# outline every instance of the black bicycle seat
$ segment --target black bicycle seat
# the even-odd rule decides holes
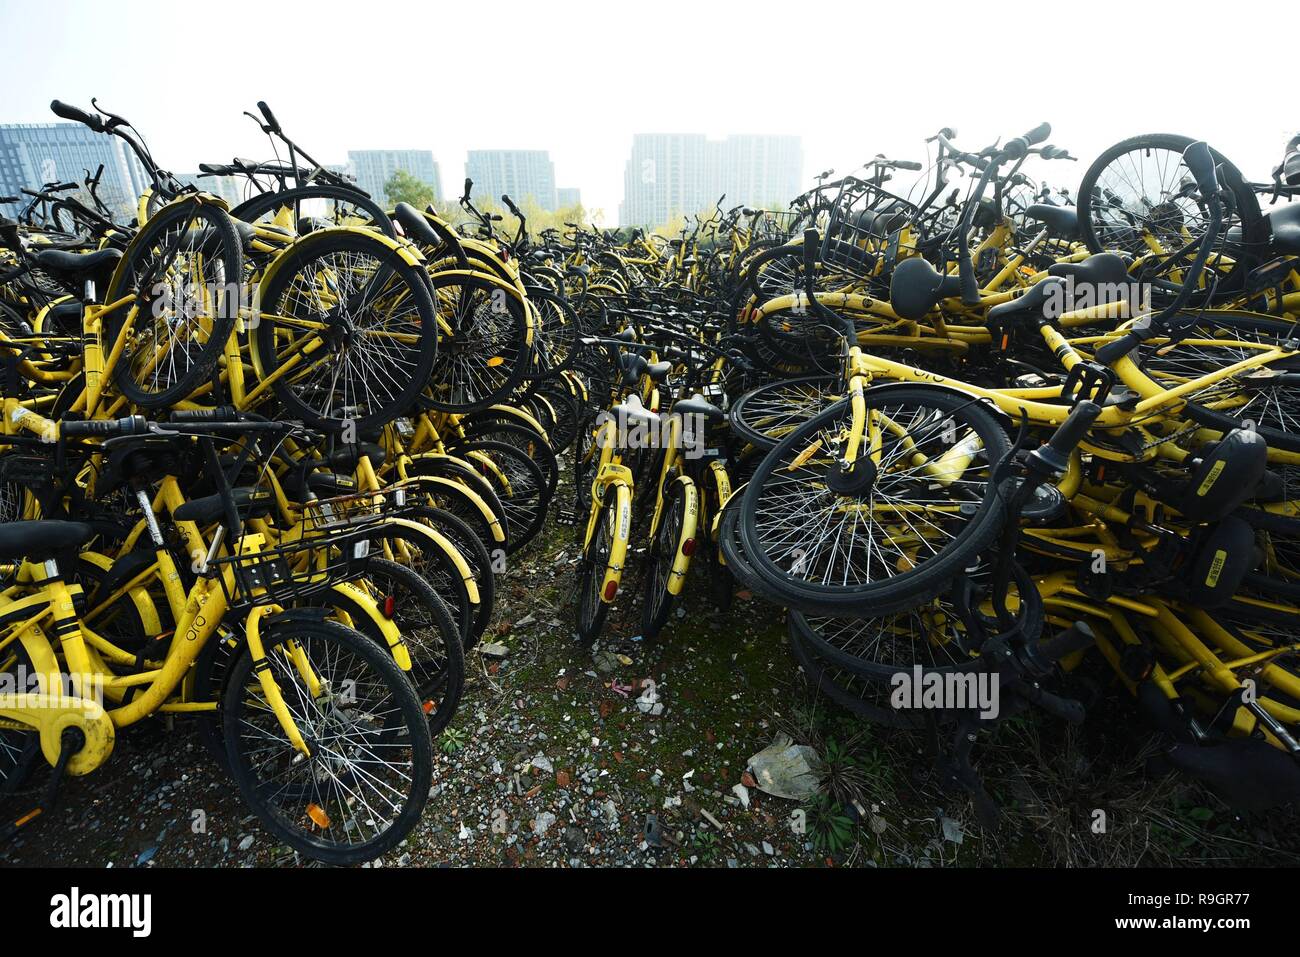
[[[988,322],[1000,322],[1009,320],[1036,319],[1042,316],[1042,310],[1048,295],[1061,288],[1065,281],[1058,277],[1049,277],[1029,288],[1025,293],[1007,302],[999,304],[990,308],[987,315]]]
[[[1067,206],[1059,206],[1047,204],[1032,204],[1026,210],[1026,215],[1044,224],[1052,234],[1062,238],[1073,239],[1079,237],[1079,225],[1076,207]]]
[[[1300,256],[1300,203],[1292,203],[1269,211],[1266,216],[1272,232],[1272,249],[1281,255]]]
[[[1120,255],[1113,253],[1097,253],[1078,263],[1056,263],[1049,267],[1048,272],[1053,277],[1073,277],[1076,284],[1126,284],[1131,281],[1125,261]]]
[[[52,558],[59,553],[79,548],[97,534],[92,526],[86,523],[67,521],[37,520],[31,521],[11,522],[0,526],[0,560],[12,561],[24,558],[33,562],[40,562]]]
[[[698,393],[689,398],[676,402],[673,407],[673,411],[685,415],[699,415],[713,419],[720,419],[725,418],[726,412],[709,402]]]
[[[903,260],[895,267],[890,280],[890,304],[896,314],[902,318],[913,321],[922,320],[943,299],[960,295],[960,276],[940,274],[926,259],[915,257]]]
[[[175,509],[172,516],[175,521],[191,521],[201,526],[210,524],[224,519],[224,507],[222,496],[218,493],[187,501]],[[269,514],[274,503],[274,498],[269,494],[250,487],[240,487],[232,490],[236,507],[242,518],[256,517]]]
[[[56,274],[60,279],[77,282],[96,277],[103,272],[114,267],[123,254],[118,250],[112,248],[82,253],[51,249],[36,252],[32,257],[40,267],[48,272]]]

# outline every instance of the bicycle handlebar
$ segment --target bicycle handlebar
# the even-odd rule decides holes
[[[99,437],[104,438],[146,435],[151,431],[149,422],[141,415],[133,415],[113,420],[64,421],[60,423],[60,434],[65,438]]]
[[[51,101],[50,107],[52,112],[62,118],[85,125],[96,132],[105,132],[105,126],[101,118],[78,108],[55,99]]]
[[[1002,148],[1001,153],[1004,158],[1012,160],[1020,159],[1027,155],[1029,148],[1045,141],[1051,133],[1051,127],[1049,123],[1044,122],[1019,137],[1013,138]]]
[[[257,106],[265,119],[272,132],[281,133],[281,128],[276,118],[265,101],[258,101]]]

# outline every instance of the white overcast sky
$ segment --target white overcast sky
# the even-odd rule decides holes
[[[904,159],[925,159],[923,139],[946,124],[970,150],[1049,120],[1055,141],[1083,160],[1039,171],[1047,182],[1074,185],[1090,159],[1113,142],[1139,132],[1178,132],[1205,138],[1255,179],[1265,179],[1300,124],[1300,111],[1286,112],[1296,93],[1295,58],[1282,52],[1293,38],[1294,5],[1234,0],[1232,4],[1119,2],[853,2],[599,2],[487,0],[465,3],[314,0],[310,3],[228,0],[199,4],[145,0],[0,0],[0,122],[49,122],[52,97],[88,107],[91,95],[141,128],[162,166],[182,173],[202,162],[269,155],[265,139],[240,112],[265,98],[289,133],[323,162],[342,162],[349,148],[429,148],[441,165],[445,193],[457,190],[467,148],[539,148],[551,151],[559,186],[579,186],[588,208],[604,208],[607,224],[615,222],[624,166],[634,132],[793,133],[803,136],[805,180],[827,166],[845,173],[879,151]]]

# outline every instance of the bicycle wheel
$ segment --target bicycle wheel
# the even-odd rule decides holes
[[[408,466],[408,475],[432,477],[436,481],[422,485],[421,490],[428,495],[432,505],[452,514],[470,526],[483,546],[490,551],[506,547],[508,537],[505,522],[505,511],[492,484],[475,470],[470,464],[447,455],[434,455],[412,461]],[[495,531],[503,537],[499,542]]]
[[[479,410],[506,399],[521,382],[530,365],[531,325],[524,304],[505,286],[484,277],[459,274],[434,274],[430,280],[443,336],[438,357],[433,367],[428,404],[439,411],[463,413]]]
[[[536,464],[544,480],[548,496],[553,495],[558,482],[559,466],[557,455],[548,443],[532,428],[501,418],[474,419],[466,423],[465,429],[467,440],[471,442],[489,441],[513,446]],[[452,453],[456,455],[461,445],[452,449]]]
[[[678,598],[671,589],[674,565],[679,554],[689,558],[695,548],[698,510],[697,491],[693,483],[684,480],[671,482],[664,490],[664,504],[658,528],[650,545],[647,565],[643,576],[642,633],[645,640],[650,641],[657,637],[668,622]]]
[[[866,391],[867,431],[855,475],[844,478],[839,463],[853,421],[848,399],[817,415],[784,439],[761,461],[741,500],[739,530],[746,557],[771,592],[791,607],[830,614],[885,615],[932,598],[993,539],[1000,527],[1003,509],[990,475],[992,466],[1009,450],[1009,439],[993,414],[977,400],[939,388],[901,386]]]
[[[473,612],[464,647],[468,649],[474,647],[482,637],[491,619],[495,601],[495,575],[492,554],[469,523],[450,511],[440,508],[428,507],[419,509],[415,514],[422,521],[435,527],[454,544],[471,569],[479,592],[479,603]]]
[[[505,514],[507,533],[506,554],[514,554],[534,539],[544,526],[551,495],[541,470],[527,454],[514,446],[500,442],[476,440],[459,446],[456,453],[477,467],[482,475],[494,483]]]
[[[1300,328],[1296,323],[1246,313],[1207,311],[1198,316],[1181,340],[1165,351],[1152,348],[1144,350],[1138,365],[1147,376],[1170,388],[1216,371],[1293,340]],[[1203,425],[1225,432],[1249,423],[1273,449],[1300,453],[1300,397],[1284,375],[1246,376],[1228,378],[1187,394],[1186,416]],[[1269,371],[1292,373],[1300,369],[1300,357],[1291,357],[1262,368]],[[1152,342],[1152,347],[1162,344],[1158,339]]]
[[[412,831],[427,800],[432,771],[432,746],[429,727],[414,688],[387,651],[355,631],[332,622],[297,620],[270,623],[263,636],[265,663],[255,663],[246,646],[231,667],[223,701],[223,730],[232,775],[244,799],[272,835],[310,858],[338,866],[368,862],[394,847]],[[254,667],[268,667],[310,752],[307,757],[293,747],[264,698]],[[306,683],[304,672],[319,680],[315,687]]]
[[[397,626],[413,662],[409,676],[422,700],[431,733],[436,735],[450,723],[460,703],[465,684],[465,662],[460,634],[449,608],[432,587],[414,569],[383,559],[376,559],[368,563],[365,581],[374,592],[382,610]]]
[[[891,689],[886,685],[870,680],[840,668],[818,656],[806,639],[806,630],[792,615],[788,621],[787,631],[793,657],[804,672],[813,689],[849,712],[883,726],[904,729],[916,729],[924,726],[924,716],[918,712],[895,709],[890,702]]]
[[[1114,250],[1140,257],[1152,252],[1151,240],[1170,252],[1203,235],[1208,221],[1204,204],[1195,192],[1195,181],[1182,159],[1182,153],[1194,140],[1190,137],[1173,134],[1145,134],[1125,139],[1103,152],[1086,171],[1079,187],[1077,213],[1082,237],[1090,252]],[[1232,193],[1233,209],[1226,211],[1223,228],[1213,247],[1213,256],[1206,264],[1207,274],[1217,279],[1219,292],[1237,288],[1267,245],[1267,229],[1254,193],[1242,181],[1241,174],[1222,155],[1212,150],[1215,162],[1225,166],[1224,186]],[[1144,281],[1142,273],[1133,278]]]
[[[105,355],[120,338],[124,345],[113,372],[114,385],[129,401],[148,409],[165,407],[189,396],[211,374],[233,330],[242,294],[242,248],[232,220],[219,206],[184,200],[164,207],[133,239],[113,274],[103,301],[111,303],[133,295],[135,303],[115,309],[104,321]],[[130,335],[122,335],[129,321]]]
[[[547,430],[553,449],[557,454],[566,451],[572,446],[577,434],[579,413],[579,402],[567,386],[557,381],[547,381],[537,391],[536,399],[543,399],[548,402],[553,413],[553,426]]]
[[[819,659],[865,679],[888,685],[898,673],[911,673],[916,666],[927,672],[948,673],[971,670],[979,653],[980,629],[971,627],[973,619],[981,617],[979,609],[988,580],[988,566],[959,571],[950,586],[938,597],[896,614],[873,618],[830,617],[790,611],[792,624]],[[1016,563],[1011,597],[1028,596],[1026,601],[1016,601],[1017,617],[1025,640],[1034,640],[1042,630],[1043,606],[1030,576]],[[988,633],[998,630],[994,621],[985,618]]]
[[[392,222],[379,205],[358,191],[339,186],[320,184],[259,195],[246,200],[231,210],[231,216],[246,223],[291,228],[302,234],[327,226],[364,226],[396,239],[397,234]]]
[[[539,320],[535,333],[533,347],[538,362],[532,375],[535,379],[553,378],[571,366],[577,350],[577,340],[580,330],[577,315],[569,304],[561,297],[545,290],[533,288],[528,293],[529,301],[538,312]]]
[[[254,366],[260,378],[273,380],[272,389],[291,415],[321,430],[335,431],[351,420],[359,432],[373,431],[410,410],[428,382],[439,345],[433,305],[422,269],[409,263],[395,247],[376,236],[353,230],[322,230],[294,243],[271,265],[260,289],[260,312],[256,317]]]
[[[393,522],[380,524],[369,538],[373,544],[383,549],[382,554],[375,557],[391,560],[410,568],[430,585],[447,606],[457,627],[463,646],[470,641],[477,608],[462,570],[448,551],[456,548],[447,538],[442,545],[434,537],[430,528],[414,523]],[[472,569],[468,574],[472,581]]]
[[[40,733],[34,728],[0,728],[0,796],[11,794],[27,780],[40,755]],[[6,656],[7,660],[4,670],[13,675],[15,692],[38,691],[36,687],[28,687],[27,683],[33,676],[31,661],[21,642],[15,641]]]
[[[844,396],[844,384],[841,376],[809,376],[769,383],[746,392],[733,403],[728,420],[732,429],[738,437],[758,448],[771,449],[792,430]]]
[[[599,508],[595,529],[579,563],[577,597],[577,636],[584,645],[592,645],[603,632],[610,605],[602,600],[601,590],[618,532],[620,501],[627,503],[627,490],[617,485],[606,490],[604,499]]]

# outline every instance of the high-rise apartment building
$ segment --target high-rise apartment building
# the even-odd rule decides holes
[[[653,226],[667,222],[678,214],[692,214],[708,208],[725,192],[724,206],[777,204],[783,206],[799,192],[802,169],[801,139],[796,136],[736,135],[716,142],[698,134],[636,134],[631,155],[626,164],[624,198],[619,211],[619,225]]]
[[[384,185],[398,169],[403,170],[418,180],[432,187],[435,199],[441,200],[442,194],[439,167],[430,150],[357,150],[348,152],[349,165],[358,185],[382,205],[388,203]]]
[[[473,196],[499,204],[501,195],[506,194],[517,204],[530,198],[545,210],[554,210],[557,206],[554,166],[546,150],[472,150],[467,153],[466,176],[474,181]]]
[[[88,173],[93,175],[102,163],[104,170],[100,183],[99,196],[114,212],[127,217],[133,214],[138,197],[151,183],[137,157],[117,138],[95,132],[78,123],[0,124],[0,195],[19,196],[22,188],[34,189],[51,182],[82,182]],[[13,215],[21,207],[0,205],[0,214]]]

